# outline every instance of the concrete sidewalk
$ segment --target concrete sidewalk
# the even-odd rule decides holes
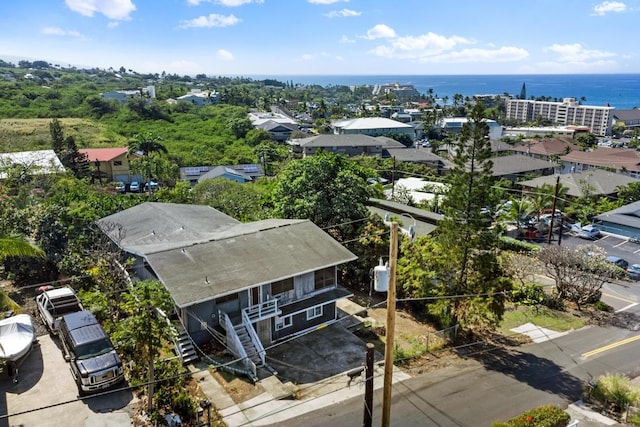
[[[223,418],[228,427],[273,425],[318,409],[318,408],[338,403],[359,396],[364,397],[364,376],[352,380],[346,374],[340,374],[317,383],[303,385],[297,388],[296,395],[303,396],[296,399],[282,399],[282,385],[276,377],[269,377],[258,382],[263,388],[265,392],[256,397],[245,402],[236,404],[219,383],[209,372],[206,362],[199,362],[195,365],[190,365],[193,375],[201,389]],[[383,387],[383,368],[376,366],[374,371],[374,389],[379,389]],[[392,383],[396,383],[411,377],[394,368]]]

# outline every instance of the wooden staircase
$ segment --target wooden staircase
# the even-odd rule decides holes
[[[198,360],[199,357],[193,342],[191,338],[181,325],[179,326],[175,326],[174,349],[180,360],[183,365],[191,363]]]
[[[259,351],[256,347],[251,338],[249,334],[244,323],[241,323],[234,325],[234,329],[239,339],[249,358],[256,366],[260,366],[263,364],[259,354]]]

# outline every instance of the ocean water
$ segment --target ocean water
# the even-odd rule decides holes
[[[421,93],[426,94],[429,89],[433,89],[434,96],[438,98],[448,97],[450,103],[455,94],[470,96],[482,94],[500,95],[506,93],[516,96],[520,94],[523,82],[526,86],[526,98],[542,96],[561,99],[571,97],[580,100],[584,97],[582,104],[600,106],[609,105],[618,109],[629,109],[640,106],[640,74],[567,74],[565,75],[293,75],[271,76],[250,76],[255,79],[274,78],[281,81],[310,85],[330,86],[341,85],[372,85],[390,83],[411,84]]]

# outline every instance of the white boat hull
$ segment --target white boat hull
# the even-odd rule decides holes
[[[15,362],[23,357],[30,351],[33,344],[36,339],[35,331],[31,317],[27,314],[22,314],[0,320],[0,359],[7,360]]]

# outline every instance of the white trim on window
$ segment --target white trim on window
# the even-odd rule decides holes
[[[275,329],[278,331],[292,326],[292,316],[290,315],[288,316],[280,317],[276,317],[275,324]]]
[[[311,320],[322,316],[323,314],[323,306],[319,305],[319,306],[312,307],[306,310],[306,316],[307,320]]]

